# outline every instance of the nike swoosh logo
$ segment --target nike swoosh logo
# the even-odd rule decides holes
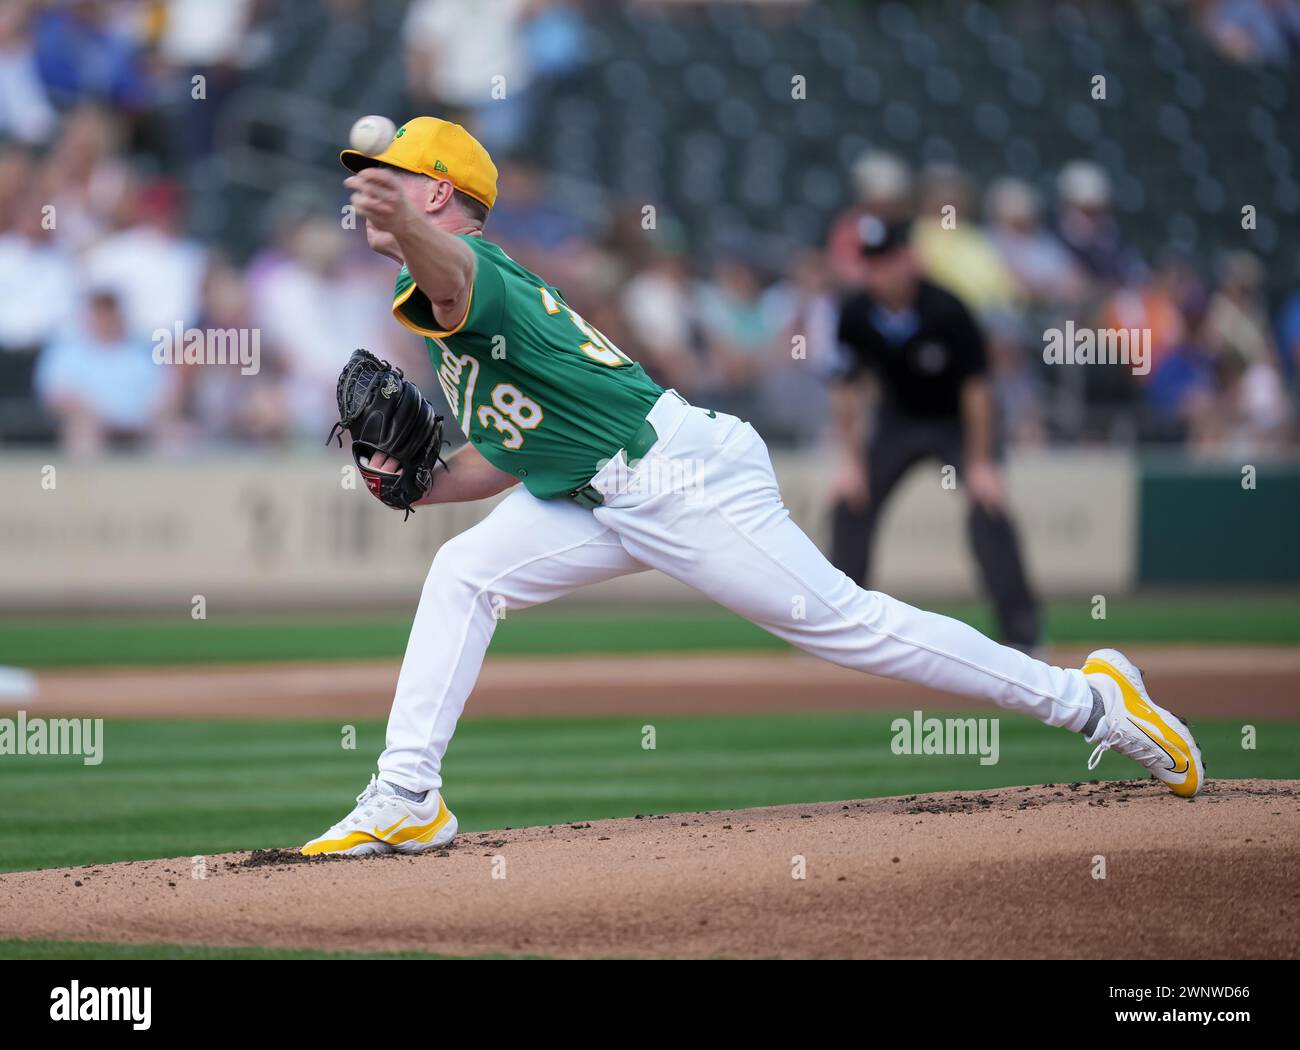
[[[1179,758],[1171,752],[1165,742],[1154,736],[1138,723],[1130,719],[1131,723],[1135,726],[1164,752],[1171,760],[1171,771],[1176,774],[1186,773],[1190,765],[1190,761],[1184,756],[1181,760],[1181,769]]]
[[[403,817],[398,821],[388,828],[382,831],[376,827],[372,830],[376,837],[382,840],[396,829],[407,820],[409,819],[409,815]]]

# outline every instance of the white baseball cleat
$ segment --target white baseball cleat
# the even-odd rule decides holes
[[[326,854],[358,856],[391,852],[416,853],[445,846],[453,840],[457,831],[457,820],[443,800],[439,791],[431,790],[423,803],[411,802],[397,794],[391,786],[372,775],[368,786],[357,798],[357,805],[345,818],[302,847],[301,853],[308,856]]]
[[[1124,655],[1112,648],[1092,652],[1082,668],[1087,679],[1102,697],[1106,712],[1087,741],[1097,745],[1088,762],[1088,770],[1094,769],[1105,751],[1113,750],[1141,764],[1179,796],[1189,798],[1199,793],[1204,779],[1204,767],[1201,752],[1185,722],[1154,703],[1146,690],[1141,673]]]

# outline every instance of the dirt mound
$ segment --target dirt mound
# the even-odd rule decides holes
[[[1150,780],[1041,786],[711,813],[665,815],[469,834],[435,856],[305,860],[290,851],[267,850],[205,858],[200,879],[190,858],[0,875],[0,937],[369,950],[419,950],[460,955],[499,952],[564,956],[1002,957],[1294,957],[1300,953],[1300,896],[1294,879],[1300,857],[1300,781],[1213,781],[1194,802],[1180,801]]]

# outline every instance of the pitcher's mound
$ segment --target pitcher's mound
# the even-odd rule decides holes
[[[697,814],[676,814],[465,835],[437,856],[305,860],[290,850],[208,857],[201,873],[190,858],[0,875],[4,937],[365,950],[414,950],[459,955],[499,953],[569,956],[1294,957],[1300,953],[1300,781],[1212,781],[1195,801],[1178,800],[1153,781],[1053,785]]]

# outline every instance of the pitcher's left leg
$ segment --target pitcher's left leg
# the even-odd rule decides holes
[[[911,607],[884,594],[861,588],[831,564],[791,519],[780,499],[765,446],[751,426],[723,417],[706,421],[702,412],[682,428],[666,448],[653,450],[646,459],[700,459],[705,463],[698,492],[684,496],[658,495],[648,499],[620,498],[595,513],[618,534],[633,557],[692,585],[713,599],[808,652],[841,665],[989,701],[1054,725],[1082,731],[1094,710],[1092,692],[1082,670],[1057,668],[993,641],[962,622]]]

